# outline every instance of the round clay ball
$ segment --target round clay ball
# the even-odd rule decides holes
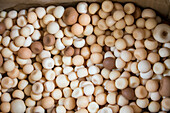
[[[92,53],[90,57],[90,61],[91,60],[93,64],[98,64],[102,62],[103,60],[103,55],[100,53]]]
[[[145,87],[141,85],[142,86],[138,86],[135,90],[135,94],[137,98],[143,98],[147,97],[148,93]]]
[[[76,35],[77,35],[77,36],[82,34],[83,32],[83,26],[77,23],[75,24],[71,27],[71,32]]]
[[[170,84],[170,76],[165,76],[167,77],[163,77],[160,81],[160,86],[159,91],[160,95],[169,97],[170,95],[170,86],[169,88]]]
[[[152,92],[156,92],[158,90],[159,86],[159,85],[158,81],[154,80],[148,80],[146,83],[145,88],[146,86],[147,91]]]
[[[76,10],[74,9],[76,8],[71,7],[67,7],[69,8],[66,8],[64,13],[63,16],[63,21],[68,25],[72,25],[76,23],[77,22],[78,14]]]
[[[46,109],[51,108],[54,104],[54,99],[51,97],[45,97],[41,100],[42,106],[42,107]]]
[[[43,48],[43,46],[41,42],[40,41],[36,41],[32,43],[30,47],[31,51],[36,54],[38,54],[42,52]]]
[[[132,107],[127,105],[122,107],[121,106],[119,113],[134,113],[134,111]]]
[[[149,103],[151,104],[148,105],[148,110],[151,112],[158,112],[160,108],[160,104],[157,102],[153,101]],[[160,113],[160,112],[159,111],[159,113]]]
[[[90,16],[87,14],[83,14],[81,15],[80,15],[78,20],[81,25],[85,26],[89,24],[91,20]]]
[[[32,54],[31,50],[28,48],[20,48],[20,50],[18,52],[18,56],[23,59],[27,59],[31,58]]]
[[[56,22],[52,22],[54,21],[51,22],[47,25],[47,29],[48,33],[53,34],[55,34],[59,31],[60,27],[58,23]]]
[[[71,47],[67,47],[64,51],[64,55],[69,56],[73,56],[74,54],[74,48],[70,46]]]
[[[108,69],[109,70],[113,70],[111,69],[115,68],[115,59],[111,57],[108,57],[104,59],[103,64],[104,68]]]
[[[134,89],[127,87],[129,88],[126,88],[122,90],[122,94],[125,98],[129,100],[133,100],[135,96],[135,94]]]
[[[0,22],[0,34],[3,34],[4,33],[6,28],[4,23]]]
[[[76,103],[74,98],[70,97],[66,98],[64,101],[64,105],[67,110],[71,110],[75,108]]]
[[[12,71],[15,67],[15,64],[13,60],[8,60],[6,61],[5,61],[3,65],[3,69],[8,72]]]
[[[16,99],[12,101],[11,104],[11,112],[14,113],[24,113],[26,109],[26,107],[24,101],[19,99]]]
[[[54,35],[48,34],[44,36],[43,39],[43,44],[46,46],[51,46],[55,44],[55,39]]]
[[[3,58],[1,54],[0,55],[0,68],[3,64]]]
[[[151,63],[150,65],[149,61],[145,60],[141,60],[138,64],[138,70],[141,72],[148,72],[151,68]]]
[[[170,111],[170,98],[163,98],[163,101],[162,99],[161,104],[162,108],[163,108],[168,111],[169,109]],[[165,113],[166,113],[166,112],[165,111]]]

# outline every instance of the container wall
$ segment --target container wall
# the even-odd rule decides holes
[[[75,5],[76,3],[80,1],[95,2],[101,2],[104,0],[0,0],[0,10],[7,10],[14,9],[18,10],[22,9],[27,8],[38,6],[56,5],[62,4],[62,5],[66,6],[70,5],[70,3]],[[144,8],[145,8],[149,7],[154,9],[166,18],[169,18],[170,20],[170,0],[111,0],[115,2],[120,2],[124,3],[125,2],[132,2]]]

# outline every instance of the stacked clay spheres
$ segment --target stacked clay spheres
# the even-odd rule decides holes
[[[152,112],[167,113],[170,109],[170,27],[153,9],[142,9],[132,3],[121,4],[110,1],[103,1],[103,3],[93,3],[79,2],[74,8],[70,3],[69,7],[57,6],[52,5],[47,7],[32,7],[27,10],[23,9],[19,11],[14,10],[0,12],[0,112],[27,113],[105,113],[147,113]]]

